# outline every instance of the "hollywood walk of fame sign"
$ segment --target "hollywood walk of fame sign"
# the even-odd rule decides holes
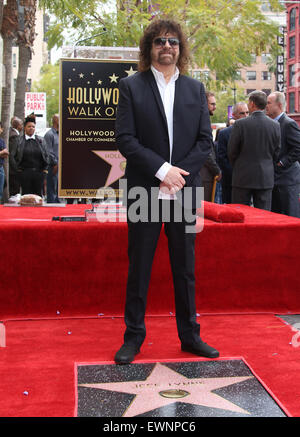
[[[78,366],[78,416],[117,417],[195,417],[218,416],[247,417],[286,416],[242,360],[221,360],[219,361],[203,361],[141,364],[135,363],[127,366],[105,365]]]
[[[115,123],[119,94],[119,82],[121,78],[130,76],[137,72],[137,65],[135,61],[116,60],[67,59],[61,59],[60,72],[60,98],[59,185],[59,196],[73,198],[83,197],[88,198],[95,198],[104,194],[108,197],[123,197],[118,188],[118,179],[124,175],[126,163],[125,159],[116,148],[115,139]]]

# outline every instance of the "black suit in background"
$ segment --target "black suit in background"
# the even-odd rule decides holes
[[[230,137],[228,147],[228,156],[233,169],[232,178],[232,203],[236,203],[250,205],[252,197],[254,207],[269,210],[271,209],[272,191],[274,184],[274,166],[276,165],[280,151],[280,127],[278,123],[268,117],[261,111],[254,111],[250,116],[236,121],[233,126]]]
[[[15,160],[16,151],[20,140],[20,136],[16,131],[16,130],[10,127],[9,132],[9,154],[10,152],[9,159],[9,195],[12,196],[16,195],[16,194],[20,193],[20,184],[18,168],[16,163]]]
[[[212,199],[212,195],[214,180],[215,176],[218,176],[221,172],[220,168],[216,160],[216,155],[214,142],[211,145],[211,151],[205,163],[201,169],[200,173],[202,184],[204,188],[204,200],[210,202],[215,200]]]
[[[222,185],[222,202],[227,204],[231,203],[232,179],[232,169],[231,165],[229,161],[227,147],[228,149],[228,144],[233,125],[223,129],[219,133],[218,138],[218,142],[217,161],[220,168],[222,172],[221,187]]]
[[[300,165],[298,161],[300,156],[300,130],[298,124],[292,119],[285,114],[284,114],[278,119],[281,130],[281,149],[279,157],[279,161],[281,164],[275,166],[275,183],[272,196],[272,211],[295,217],[300,217],[299,195],[300,191]]]
[[[151,70],[136,74],[120,81],[120,94],[116,125],[116,139],[119,150],[127,160],[125,176],[129,190],[134,187],[143,187],[150,196],[151,187],[159,187],[160,181],[155,175],[162,164],[170,161],[170,153],[167,123],[163,105],[156,82]],[[191,174],[185,177],[187,187],[196,187],[201,185],[199,172],[210,151],[212,138],[209,115],[204,88],[200,82],[180,75],[175,83],[175,93],[173,117],[173,150],[170,163],[187,171]],[[133,223],[128,216],[128,248],[129,262],[125,314],[126,329],[124,337],[125,344],[131,344],[139,348],[143,342],[146,334],[144,319],[146,307],[147,294],[154,254],[161,230],[163,220]],[[185,221],[177,223],[172,219],[165,223],[165,232],[168,238],[170,259],[173,276],[178,334],[182,343],[189,344],[198,343],[200,327],[196,321],[194,263],[194,252],[195,234],[186,232],[186,225]],[[135,200],[127,199],[128,210]],[[171,200],[163,200],[160,206],[164,203],[175,203]],[[171,286],[166,283],[167,289]]]

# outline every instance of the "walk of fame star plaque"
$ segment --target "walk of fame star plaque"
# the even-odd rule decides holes
[[[134,75],[137,71],[137,62],[126,60],[73,59],[60,59],[60,75],[61,91],[60,95],[59,162],[59,197],[109,198],[111,197],[122,198],[118,181],[124,174],[127,160],[117,151],[115,136],[115,124],[119,95],[119,83],[121,79]]]
[[[260,382],[253,374],[243,360],[238,359],[230,360],[177,362],[135,363],[125,366],[118,366],[114,364],[92,365],[77,365],[77,417],[252,417],[285,417],[284,413]]]

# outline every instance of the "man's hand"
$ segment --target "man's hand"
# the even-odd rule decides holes
[[[9,152],[7,148],[6,148],[0,151],[0,157],[3,158],[7,158],[5,157],[9,156]]]
[[[58,171],[58,165],[56,164],[57,165],[53,165],[52,170],[53,175],[56,175]]]
[[[166,175],[164,179],[161,184],[161,187],[166,187],[170,192],[172,194],[182,189],[186,182],[183,176],[188,176],[189,174],[190,173],[178,167],[172,166]]]
[[[215,177],[218,183],[222,178],[222,173],[221,172],[216,176]]]

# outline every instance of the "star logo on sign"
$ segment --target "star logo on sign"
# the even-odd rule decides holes
[[[117,83],[117,80],[119,77],[115,75],[115,74],[114,72],[112,76],[109,76],[109,77],[111,81],[112,84],[114,82]]]
[[[199,378],[188,378],[160,363],[157,362],[151,373],[146,380],[140,381],[117,382],[109,383],[81,384],[78,386],[124,393],[136,395],[122,417],[133,417],[164,406],[177,402],[221,409],[244,414],[250,415],[250,413],[231,402],[212,392],[214,390],[245,381],[253,378],[253,376],[235,377]]]
[[[134,75],[137,71],[133,70],[133,69],[132,65],[129,70],[125,70],[125,72],[126,72],[128,76]]]
[[[102,159],[104,160],[111,165],[111,168],[104,187],[108,187],[119,179],[124,175],[126,165],[126,161],[119,151],[115,150],[109,150],[105,151],[97,150],[93,150],[94,153]]]
[[[85,76],[83,75],[85,74],[81,73],[79,75],[80,78],[83,78]]]

